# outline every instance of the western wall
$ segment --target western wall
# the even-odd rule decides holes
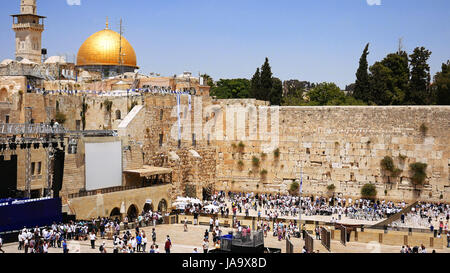
[[[236,147],[237,141],[223,140],[217,146],[218,151],[217,166],[217,188],[244,191],[263,192],[268,191],[286,193],[292,181],[299,180],[303,172],[303,194],[331,195],[332,193],[359,199],[362,186],[367,183],[376,184],[378,198],[394,200],[450,200],[450,151],[449,147],[450,119],[450,107],[446,106],[350,107],[279,107],[279,157],[274,156],[274,152],[263,151],[262,146],[269,142],[258,140],[242,141],[244,147],[242,152]],[[423,187],[418,186],[416,191],[410,180],[409,163],[420,162],[428,164],[426,181]],[[381,168],[380,162],[386,156],[390,156],[402,173],[397,177],[393,177]],[[261,163],[256,168],[252,162],[253,157],[257,157]],[[327,190],[327,186],[332,184],[336,187],[334,191]],[[246,123],[246,136],[250,129]],[[422,125],[427,128],[426,133],[421,129]],[[268,171],[265,175],[262,170]]]
[[[82,130],[81,112],[83,103],[87,105],[85,116],[85,130],[117,130],[123,146],[130,149],[123,149],[123,170],[140,168],[144,165],[172,168],[171,197],[183,195],[189,191],[201,198],[203,189],[261,192],[287,193],[291,183],[303,177],[303,190],[305,194],[341,194],[355,198],[360,196],[361,187],[368,182],[376,185],[379,198],[397,200],[450,200],[450,150],[449,146],[450,124],[450,106],[336,107],[269,107],[267,124],[268,138],[261,136],[260,112],[257,107],[267,108],[268,103],[254,100],[217,100],[204,93],[200,96],[192,96],[190,106],[187,96],[181,96],[180,112],[182,140],[178,147],[177,134],[178,123],[176,95],[170,94],[146,94],[134,97],[63,95],[48,95],[18,92],[11,92],[5,100],[2,112],[10,114],[10,123],[19,123],[32,119],[34,123],[49,122],[59,112],[66,116],[65,127],[69,130]],[[77,193],[84,188],[84,155],[81,147],[75,155],[66,153],[64,182],[62,193],[63,199],[70,194]],[[420,190],[415,190],[410,181],[409,163],[422,162],[428,164],[426,183]],[[386,156],[391,156],[402,173],[397,177],[392,177],[381,169],[380,162]],[[239,125],[235,115],[233,119],[227,118],[229,105],[238,105],[244,107],[245,126]],[[36,177],[32,188],[45,187],[45,158],[33,151],[32,160],[42,162],[42,176]],[[250,123],[250,108],[258,110],[256,128]],[[24,174],[18,174],[18,184],[22,188],[24,184]],[[252,130],[257,130],[257,139],[249,139]],[[253,157],[259,158],[259,166],[253,166]],[[336,187],[332,193],[326,189],[331,183]],[[217,138],[215,131],[223,132],[225,137]],[[271,134],[276,132],[275,128],[279,128],[275,142]],[[123,185],[131,183],[124,174]],[[279,148],[279,156],[274,155],[275,148]],[[421,130],[422,124],[429,129],[425,132]],[[211,134],[205,129],[214,128]],[[263,148],[272,143],[271,149]],[[106,103],[112,104],[107,110]],[[243,147],[238,148],[240,141]]]

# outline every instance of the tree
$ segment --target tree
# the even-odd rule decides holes
[[[408,55],[405,51],[400,51],[397,53],[388,54],[381,62],[382,65],[390,70],[390,81],[388,85],[388,88],[391,99],[389,105],[399,105],[403,104],[408,87],[410,72],[409,70]]]
[[[450,105],[450,60],[448,60],[447,63],[443,63],[442,66],[442,71],[437,73],[434,78],[434,81],[433,88],[436,95],[436,104],[441,105]]]
[[[418,47],[414,49],[414,53],[410,55],[411,77],[407,94],[406,95],[406,103],[413,105],[424,105],[430,103],[432,99],[429,86],[431,78],[430,73],[430,68],[427,62],[432,53],[423,47]]]
[[[311,83],[307,81],[301,81],[294,79],[292,80],[288,80],[283,82],[283,95],[284,97],[294,95],[296,95],[301,92],[302,93],[309,90],[311,87]]]
[[[303,98],[303,90],[296,90],[294,91],[290,91],[288,95],[284,96],[282,99],[282,106],[297,106],[306,104],[306,103]]]
[[[345,94],[336,84],[332,83],[328,83],[324,82],[316,85],[306,94],[307,100],[306,102],[300,94],[288,96],[283,98],[283,106],[304,106],[343,105],[365,105],[364,101],[357,100],[353,97]]]
[[[273,105],[281,105],[283,88],[282,83],[282,82],[279,78],[273,77],[272,80],[272,87],[271,91],[269,95],[269,100],[272,106]]]
[[[260,70],[258,67],[257,69],[251,80],[251,84],[250,95],[251,98],[257,98],[259,91],[261,87],[261,79]]]
[[[369,43],[368,43],[365,48],[359,62],[359,67],[356,74],[356,80],[353,95],[357,100],[361,100],[365,102],[369,102],[369,99],[368,94],[370,94],[370,90],[368,70],[368,66],[367,57],[369,53],[368,48],[369,50]]]
[[[336,84],[332,83],[327,83],[325,82],[320,84],[309,92],[308,95],[310,102],[316,102],[318,106],[319,105],[328,105],[330,102],[334,101],[345,100],[345,95]]]
[[[353,83],[349,85],[346,85],[345,90],[346,92],[347,90],[347,94],[353,96],[355,88],[355,83]]]
[[[272,73],[268,58],[266,57],[265,61],[261,69],[260,88],[258,92],[256,97],[257,99],[266,101],[270,101],[270,95],[272,91],[273,83]]]
[[[213,86],[214,88],[214,82],[212,78],[212,77],[205,73],[206,74],[202,74],[201,77],[203,77],[205,82],[206,82],[206,84],[212,88]]]
[[[216,86],[212,87],[210,92],[212,96],[215,96],[220,99],[243,98],[249,98],[250,96],[251,82],[247,79],[220,79],[216,84]]]
[[[392,83],[392,79],[391,77],[392,71],[381,63],[377,62],[369,68],[370,72],[369,78],[370,90],[369,100],[377,105],[391,105],[392,95],[390,91]]]

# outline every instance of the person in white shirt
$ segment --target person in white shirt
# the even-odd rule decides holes
[[[131,240],[131,245],[133,254],[136,250],[137,244],[137,241],[135,237],[134,236]]]
[[[146,248],[146,246],[148,242],[148,239],[145,233],[143,233],[142,238],[142,250],[145,254]]]
[[[95,244],[96,236],[94,232],[91,232],[89,236],[90,238],[91,244],[91,248],[94,249],[95,249]]]
[[[3,251],[2,248],[3,240],[0,236],[0,251],[3,253],[5,253],[4,249]]]
[[[18,240],[19,244],[18,246],[18,250],[22,250],[22,248],[24,244],[24,237],[23,233],[24,235],[23,231],[21,231],[18,236]]]

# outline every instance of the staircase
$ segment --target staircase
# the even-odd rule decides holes
[[[401,218],[402,213],[403,214],[407,215],[411,210],[414,207],[420,202],[418,201],[417,201],[412,204],[406,207],[406,208],[399,212],[393,215],[387,219],[379,223],[372,226],[370,227],[375,228],[383,228],[381,227],[387,226],[393,222],[396,221]]]

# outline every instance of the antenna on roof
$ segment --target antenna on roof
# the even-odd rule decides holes
[[[108,17],[106,17],[106,28],[104,29],[109,29],[109,24]]]
[[[122,17],[120,20],[120,30],[119,35],[120,33],[119,46],[119,65],[120,71],[122,75],[124,74],[123,63],[122,45],[123,28],[122,27]]]
[[[398,54],[402,54],[401,53],[403,50],[403,37],[400,37],[399,39],[398,50]]]

